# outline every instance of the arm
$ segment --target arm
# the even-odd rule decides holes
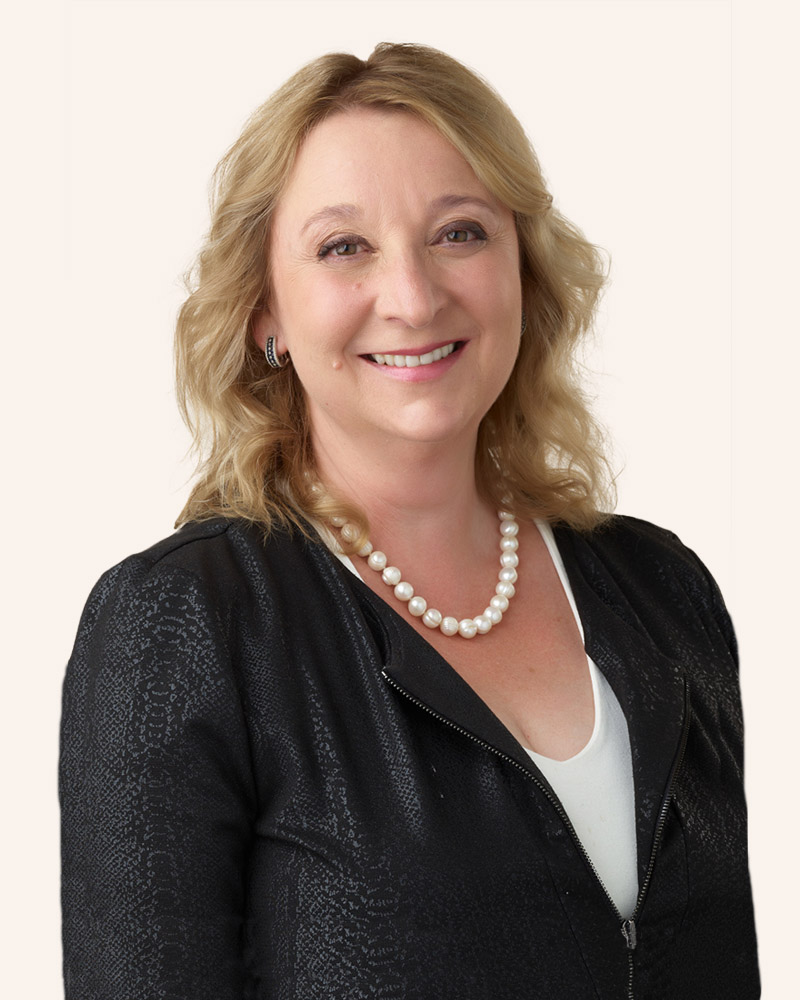
[[[107,574],[96,587],[84,613],[64,684],[60,779],[62,814],[62,889],[65,991],[67,1000],[241,1000],[244,989],[242,945],[246,863],[255,809],[247,734],[219,609],[212,605],[196,577],[183,570],[133,559]]]

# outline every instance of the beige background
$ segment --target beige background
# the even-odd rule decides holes
[[[110,564],[168,533],[184,498],[191,465],[182,461],[188,443],[171,398],[171,328],[181,297],[180,279],[205,227],[207,182],[214,165],[251,110],[300,64],[325,51],[343,48],[365,56],[379,40],[417,40],[442,48],[487,76],[530,131],[559,207],[612,255],[612,280],[587,360],[599,410],[615,440],[621,510],[670,526],[702,556],[724,589],[742,644],[753,875],[766,997],[779,997],[795,976],[792,904],[800,886],[791,852],[796,836],[795,751],[798,658],[793,644],[798,548],[792,522],[797,502],[795,388],[798,366],[796,297],[798,207],[792,64],[797,25],[787,3],[714,0],[645,0],[297,2],[75,0],[15,8],[1,66],[8,146],[3,165],[3,521],[9,541],[3,576],[2,762],[4,801],[0,987],[7,996],[60,996],[56,763],[60,681],[83,603],[95,579]]]

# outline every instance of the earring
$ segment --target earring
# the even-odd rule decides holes
[[[522,312],[522,317],[520,335],[521,336],[524,334],[527,327],[527,316],[524,310]]]
[[[275,338],[269,335],[266,340],[264,353],[267,361],[270,366],[275,369],[283,368],[287,364],[288,358],[288,353],[280,357],[275,353]]]

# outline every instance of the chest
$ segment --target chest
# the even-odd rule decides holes
[[[540,538],[534,537],[529,544],[531,557],[521,572],[516,594],[502,621],[488,633],[467,641],[460,636],[445,636],[424,626],[420,620],[407,615],[409,623],[450,665],[494,713],[522,746],[561,761],[575,755],[587,744],[593,730],[595,713],[589,669],[579,626],[560,576]]]

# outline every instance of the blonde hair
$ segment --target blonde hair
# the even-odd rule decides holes
[[[191,291],[180,312],[176,332],[177,387],[180,406],[200,457],[197,480],[177,524],[221,515],[242,517],[263,525],[304,526],[304,518],[348,517],[366,537],[366,516],[353,505],[322,490],[316,482],[303,390],[292,367],[271,370],[253,338],[252,323],[269,301],[269,237],[273,214],[305,136],[326,116],[353,107],[396,108],[417,115],[453,144],[488,190],[515,214],[519,242],[523,306],[528,322],[512,376],[480,425],[475,474],[483,497],[524,517],[538,516],[586,530],[599,522],[610,487],[600,432],[588,410],[577,375],[576,346],[591,325],[605,273],[598,250],[553,208],[535,153],[514,114],[488,84],[453,58],[424,45],[380,44],[366,61],[349,54],[327,54],[299,70],[255,112],[214,173],[211,228],[188,282]]]

